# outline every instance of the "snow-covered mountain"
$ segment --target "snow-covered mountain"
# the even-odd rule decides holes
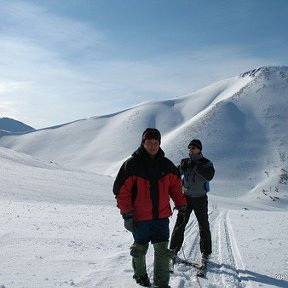
[[[35,129],[28,125],[24,124],[24,123],[14,119],[6,117],[2,117],[4,118],[0,118],[0,137],[4,135],[8,135],[12,133],[22,133],[35,131]]]
[[[188,142],[195,137],[202,139],[205,155],[213,161],[216,169],[216,175],[212,182],[209,194],[209,218],[213,244],[213,251],[206,278],[198,279],[193,268],[178,264],[170,280],[171,288],[207,287],[214,288],[288,287],[287,258],[288,245],[287,226],[288,221],[287,204],[287,105],[288,67],[263,67],[214,84],[186,96],[162,102],[143,103],[119,113],[77,121],[28,133],[0,137],[0,228],[0,288],[51,288],[62,287],[94,288],[135,287],[129,247],[133,242],[132,235],[124,227],[112,193],[113,177],[122,162],[139,145],[142,132],[148,126],[158,127],[163,135],[162,146],[167,156],[177,163],[182,156],[186,156]],[[199,231],[196,218],[192,215],[186,229],[183,247],[179,256],[194,260],[199,259]],[[153,250],[151,245],[147,255],[147,272],[153,283]],[[176,218],[175,211],[170,219],[170,230],[174,226]]]
[[[288,140],[287,133],[288,121],[287,117],[288,103],[288,66],[279,67],[262,67],[216,83],[185,96],[165,101],[159,101],[143,103],[118,113],[73,122],[20,135],[10,135],[0,138],[0,146],[31,155],[38,158],[59,163],[68,167],[114,176],[122,162],[136,149],[140,142],[143,130],[147,127],[156,127],[162,132],[162,147],[168,157],[177,164],[181,158],[187,155],[187,145],[192,138],[199,138],[203,143],[203,153],[215,163],[216,175],[212,185],[215,194],[225,196],[243,197],[277,206],[287,206],[288,202],[287,182],[288,178]]]

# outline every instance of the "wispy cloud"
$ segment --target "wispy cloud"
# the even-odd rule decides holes
[[[95,47],[102,43],[102,33],[93,29],[87,24],[82,22],[53,14],[44,8],[40,6],[33,5],[26,2],[18,1],[4,1],[5,5],[1,3],[1,9],[0,13],[1,17],[2,27],[1,35],[7,35],[10,37],[14,37],[30,41],[36,45],[54,50],[58,53],[70,53],[81,49]]]
[[[15,109],[9,109],[9,104],[14,103],[13,107],[18,106],[18,109],[27,112],[29,106],[35,108],[35,112],[30,108],[35,117],[39,117],[39,124],[43,118],[43,109],[49,111],[51,106],[62,108],[69,98],[78,95],[78,100],[85,95],[85,90],[91,90],[87,82],[84,71],[81,71],[81,60],[85,62],[85,57],[94,50],[102,43],[102,34],[84,23],[66,18],[56,16],[51,14],[43,8],[20,1],[5,1],[1,3],[0,18],[1,25],[0,42],[0,60],[1,66],[0,77],[1,81],[0,100],[1,109],[3,114],[8,113]],[[24,90],[19,83],[29,83],[29,87],[25,84]],[[76,56],[80,61],[74,61]],[[82,83],[86,81],[86,88]],[[8,95],[11,100],[7,101]],[[31,114],[30,123],[33,118]]]
[[[0,112],[5,115],[10,116],[21,115],[17,118],[37,128],[54,125],[79,119],[118,111],[147,100],[161,100],[191,92],[212,82],[236,75],[250,68],[263,65],[263,59],[247,54],[244,48],[227,46],[205,48],[195,51],[183,50],[176,54],[165,54],[147,57],[140,60],[128,60],[129,51],[121,51],[117,46],[113,46],[105,34],[86,23],[62,16],[56,16],[43,7],[20,1],[2,1],[0,13],[0,61],[1,65],[0,76]],[[110,52],[116,54],[109,58],[109,53],[101,54],[105,49]]]

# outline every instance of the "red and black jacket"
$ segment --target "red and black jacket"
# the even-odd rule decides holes
[[[113,192],[116,196],[117,200],[117,207],[119,208],[122,215],[133,210],[134,220],[138,221],[145,220],[149,220],[168,217],[172,215],[172,212],[170,204],[170,196],[174,202],[176,207],[182,206],[187,204],[182,191],[180,176],[178,170],[172,162],[164,156],[164,152],[161,148],[154,158],[151,158],[142,145],[132,154],[132,156],[124,162],[119,171],[114,183]]]

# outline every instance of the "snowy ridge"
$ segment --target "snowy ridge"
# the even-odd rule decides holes
[[[48,161],[52,161],[73,169],[80,169],[106,175],[115,176],[121,164],[139,145],[142,131],[147,127],[158,127],[162,134],[162,147],[169,158],[177,164],[180,158],[186,155],[186,147],[192,137],[202,139],[205,154],[212,159],[217,168],[217,174],[213,185],[215,193],[227,194],[242,197],[247,197],[252,200],[257,199],[265,204],[269,203],[273,206],[287,207],[287,153],[288,139],[286,131],[288,124],[287,116],[288,74],[288,66],[279,67],[263,67],[244,73],[239,76],[218,82],[185,96],[165,101],[147,102],[114,114],[82,120],[41,130],[23,135],[1,137],[0,145]],[[237,192],[232,188],[238,187]]]
[[[21,133],[32,132],[30,131],[35,131],[35,129],[21,122],[10,118],[4,117],[2,118],[0,118],[0,137],[6,135]]]
[[[0,182],[0,246],[0,284],[7,288],[56,288],[135,287],[129,249],[133,241],[131,234],[125,230],[112,193],[113,177],[121,164],[139,145],[142,131],[148,126],[155,126],[162,131],[162,147],[168,157],[176,163],[187,153],[187,144],[193,137],[202,139],[205,155],[212,160],[217,171],[209,193],[209,215],[213,245],[213,251],[206,278],[197,279],[193,268],[178,264],[169,284],[174,288],[207,287],[213,288],[234,287],[288,287],[287,184],[287,124],[288,67],[263,67],[251,72],[218,82],[186,96],[166,101],[144,103],[115,114],[81,120],[20,135],[3,136],[0,140],[1,177]],[[186,230],[184,245],[180,255],[194,261],[200,258],[198,223],[192,214]],[[151,245],[147,255],[148,274],[153,282],[153,250]],[[173,228],[176,218],[175,212],[170,219],[170,228]]]

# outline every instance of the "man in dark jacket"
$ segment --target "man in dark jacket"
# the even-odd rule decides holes
[[[134,243],[131,248],[132,264],[134,271],[134,278],[138,284],[148,287],[151,285],[146,269],[146,263],[145,256],[147,252],[150,240],[154,247],[154,287],[169,288],[169,260],[172,253],[168,250],[169,232],[169,218],[172,214],[170,203],[170,196],[177,208],[183,212],[186,208],[187,203],[181,187],[181,179],[178,170],[170,160],[164,156],[164,151],[160,148],[161,138],[160,132],[156,129],[148,128],[142,133],[142,141],[140,147],[134,152],[130,158],[123,163],[114,182],[113,191],[117,199],[117,207],[119,208],[124,220],[124,225],[126,229],[133,233]]]
[[[202,258],[207,260],[212,251],[211,235],[208,218],[208,198],[206,194],[209,190],[209,185],[208,181],[212,180],[214,176],[215,170],[211,161],[202,156],[202,145],[201,141],[197,139],[193,139],[188,145],[189,153],[189,158],[182,159],[178,169],[183,177],[183,188],[187,201],[188,205],[185,213],[178,213],[176,222],[172,234],[170,245],[170,249],[174,251],[174,261],[179,250],[180,250],[184,240],[184,236],[185,228],[189,220],[191,214],[193,209],[198,222],[200,234],[200,249],[202,256]]]

